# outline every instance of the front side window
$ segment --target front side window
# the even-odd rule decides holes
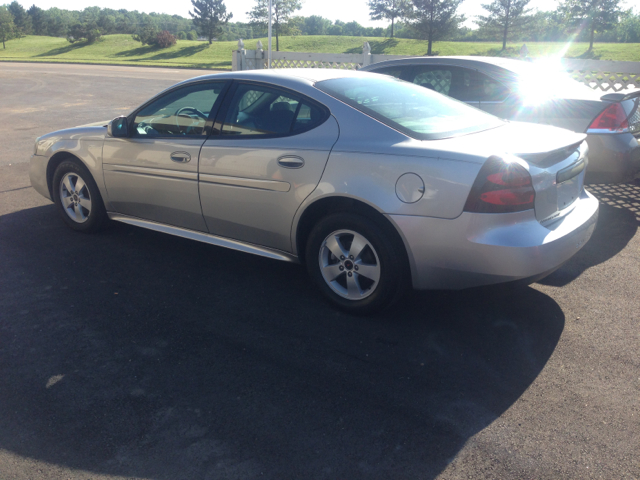
[[[317,106],[292,93],[288,94],[280,90],[261,85],[245,84],[240,84],[236,90],[230,103],[222,128],[222,135],[283,135],[299,133],[319,125],[325,118],[324,112]]]
[[[223,82],[191,85],[178,89],[163,96],[142,109],[136,114],[133,125],[134,136],[141,137],[168,136],[206,136],[205,125],[224,86]]]
[[[380,76],[375,78],[349,77],[320,81],[315,86],[324,92],[389,126],[411,137],[422,140],[441,139],[481,131],[504,124],[501,120],[491,115],[418,85],[388,77]]]

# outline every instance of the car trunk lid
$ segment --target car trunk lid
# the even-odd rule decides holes
[[[510,158],[515,157],[524,161],[531,176],[535,194],[534,206],[536,218],[546,226],[566,213],[583,192],[584,176],[587,164],[588,147],[585,141],[586,135],[544,125],[510,122],[498,128],[464,136],[431,143],[432,147],[437,143],[441,151],[450,146],[452,151],[473,153],[476,159],[480,156],[486,159],[494,155]]]

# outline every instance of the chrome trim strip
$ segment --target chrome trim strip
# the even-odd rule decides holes
[[[132,166],[111,164],[103,164],[103,168],[105,171],[109,171],[121,173],[130,173],[148,176],[165,177],[188,180],[197,181],[198,176],[197,172],[188,172],[175,170],[161,169],[149,167]]]
[[[288,182],[272,180],[267,180],[217,175],[200,173],[200,182],[243,187],[282,192],[288,192],[292,186]]]
[[[282,251],[210,234],[186,229],[159,223],[112,212],[107,212],[109,219],[144,228],[214,245],[282,261],[294,263],[299,263],[298,257]]]

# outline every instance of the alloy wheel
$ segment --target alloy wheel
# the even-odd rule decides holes
[[[347,230],[338,230],[327,236],[321,245],[319,255],[320,270],[327,285],[337,294],[349,300],[361,300],[372,294],[376,289],[380,280],[381,268],[378,255],[372,244],[363,236],[355,231]]]
[[[91,212],[92,204],[89,190],[83,179],[76,173],[70,172],[65,174],[60,183],[59,191],[60,195],[60,200],[64,210],[71,220],[77,223],[83,223],[87,221]]]

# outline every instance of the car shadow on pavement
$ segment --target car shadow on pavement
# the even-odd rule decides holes
[[[356,318],[336,311],[323,302],[300,266],[243,254],[121,224],[94,236],[70,232],[51,205],[0,216],[0,448],[54,465],[98,473],[158,479],[280,478],[435,478],[471,438],[512,406],[541,372],[555,348],[564,327],[564,314],[554,300],[533,288],[523,288],[506,302],[499,288],[455,293],[416,292],[392,309],[374,318]]]
[[[552,274],[538,282],[545,285],[560,287],[568,284],[580,276],[585,270],[608,260],[622,251],[635,235],[640,223],[640,185],[632,184],[621,184],[617,185],[590,185],[586,188],[600,200],[600,210],[596,228],[591,238],[581,250],[564,265]]]

